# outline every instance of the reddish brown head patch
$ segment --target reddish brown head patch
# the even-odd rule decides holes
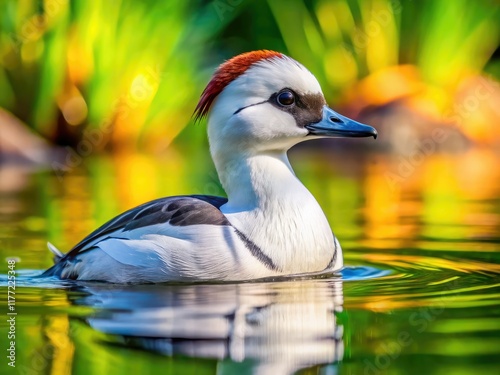
[[[243,74],[248,68],[256,62],[276,57],[283,57],[282,53],[268,50],[259,50],[241,54],[234,57],[220,65],[214,74],[211,80],[201,95],[200,100],[194,112],[195,120],[199,120],[207,114],[214,100],[222,91],[226,86],[239,76]]]

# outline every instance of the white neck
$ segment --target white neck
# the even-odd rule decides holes
[[[229,202],[221,208],[232,224],[256,244],[285,272],[321,271],[328,265],[332,257],[335,246],[331,229],[323,212],[314,197],[296,177],[290,165],[285,151],[260,152],[253,155],[246,153],[230,153],[226,151],[222,154],[214,153],[214,159],[222,183],[228,195]],[[337,259],[342,259],[339,248]]]
[[[266,209],[278,197],[282,197],[292,192],[296,194],[303,191],[307,191],[300,181],[296,178],[285,152],[279,151],[253,155],[243,155],[231,156],[231,160],[218,163],[217,168],[221,182],[228,196],[229,201],[225,206],[226,212],[234,212],[247,211],[259,208]]]

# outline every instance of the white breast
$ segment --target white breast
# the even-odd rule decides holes
[[[240,192],[237,202],[231,200],[225,205],[220,208],[233,225],[241,231],[265,252],[281,270],[286,273],[321,271],[327,267],[331,261],[337,248],[337,259],[341,262],[334,264],[336,270],[342,266],[340,245],[336,244],[329,224],[321,208],[313,196],[296,177],[291,169],[285,154],[276,155],[261,155],[247,159],[246,167],[241,169],[228,172],[235,174],[240,173],[246,176],[251,176],[251,181],[244,184],[252,190],[247,192],[243,186],[239,188],[233,187]],[[231,181],[242,181],[238,176],[231,176]]]

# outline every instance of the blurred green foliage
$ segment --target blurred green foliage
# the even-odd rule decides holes
[[[452,94],[463,78],[485,71],[499,78],[500,62],[496,53],[500,38],[500,5],[494,0],[477,1],[469,0],[239,0],[137,1],[131,0],[86,2],[82,0],[3,0],[0,5],[0,106],[12,112],[40,133],[57,143],[75,145],[85,134],[84,129],[99,129],[116,144],[137,147],[168,144],[187,125],[198,98],[214,67],[223,60],[243,51],[265,48],[281,50],[303,63],[319,78],[328,101],[343,96],[363,78],[392,66],[410,64],[417,67],[424,83],[441,87]],[[182,139],[193,141],[191,137],[200,132],[196,129]]]
[[[162,125],[167,136],[174,137],[188,120],[194,106],[193,101],[199,94],[200,78],[198,61],[206,52],[207,44],[224,25],[215,9],[210,5],[196,0],[172,2],[138,1],[71,1],[65,0],[25,1],[7,0],[0,3],[1,22],[0,27],[1,55],[0,76],[0,107],[6,108],[42,134],[57,140],[58,133],[72,128],[78,138],[85,127],[114,127],[113,131],[122,134],[119,139],[138,138],[151,124]]]
[[[451,1],[443,0],[400,1],[396,0],[336,0],[297,1],[295,7],[289,7],[286,0],[270,1],[269,4],[287,48],[295,58],[305,63],[333,89],[340,90],[362,78],[381,69],[398,64],[413,64],[419,66],[424,81],[437,84],[456,84],[466,74],[482,72],[498,45],[500,38],[500,8],[491,1],[475,2],[464,0]]]

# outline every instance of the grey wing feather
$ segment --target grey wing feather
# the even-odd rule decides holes
[[[114,232],[121,231],[129,231],[146,226],[168,222],[172,225],[182,226],[200,224],[223,225],[230,225],[228,221],[219,209],[223,204],[227,202],[226,198],[221,197],[197,195],[190,196],[179,196],[162,198],[149,202],[127,211],[101,226],[76,245],[63,257],[74,256],[83,251],[89,250],[93,245],[101,240],[111,236]],[[59,252],[55,257],[60,259],[59,254],[63,254]]]

